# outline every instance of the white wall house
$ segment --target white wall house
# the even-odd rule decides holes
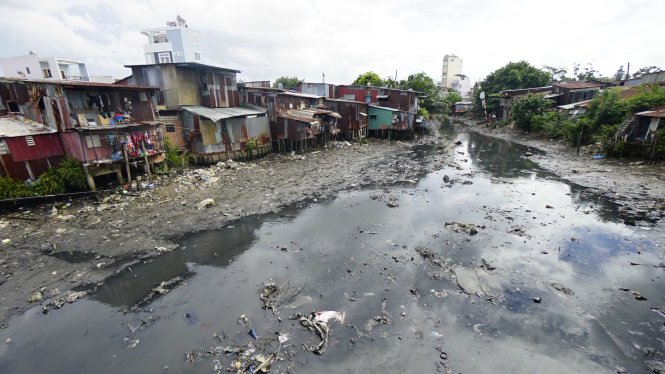
[[[9,77],[32,79],[65,80],[90,81],[90,77],[88,73],[86,63],[75,60],[51,57],[41,58],[33,50],[28,55],[0,58],[0,72],[2,76]]]
[[[143,45],[146,62],[148,64],[173,63],[176,62],[200,62],[201,58],[199,39],[201,34],[196,30],[188,28],[185,20],[178,16],[175,21],[167,22],[165,27],[141,29],[141,33],[147,36],[149,42]]]

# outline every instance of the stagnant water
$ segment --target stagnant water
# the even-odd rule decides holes
[[[665,316],[650,308],[665,306],[664,293],[662,227],[624,226],[613,203],[542,171],[524,155],[535,150],[475,134],[460,133],[451,135],[464,143],[451,151],[459,168],[447,166],[411,186],[345,192],[336,199],[293,208],[276,215],[248,217],[218,231],[196,233],[182,239],[179,249],[116,276],[90,297],[45,315],[37,307],[11,320],[9,328],[0,331],[0,342],[10,338],[13,344],[0,343],[0,373],[212,372],[215,358],[225,371],[234,358],[224,353],[186,363],[185,352],[216,346],[241,346],[255,341],[237,321],[240,315],[246,315],[258,335],[274,340],[267,352],[275,352],[277,333],[290,336],[280,352],[285,359],[273,367],[273,372],[396,373],[446,371],[476,373],[648,372],[645,360],[662,360]],[[345,323],[331,321],[329,348],[320,356],[302,349],[318,340],[289,315],[327,310],[345,312]],[[275,314],[262,309],[258,293],[267,279],[301,288],[300,300],[311,301]],[[455,267],[478,268],[484,264],[495,286],[492,297],[463,294],[453,275]],[[170,292],[135,311],[129,310],[157,284],[180,274],[185,280]],[[478,235],[454,231],[452,221],[478,225]],[[415,249],[432,251],[437,261],[422,257]],[[417,153],[426,163],[428,150],[420,148]],[[634,290],[648,300],[636,300]],[[443,183],[444,174],[455,183]]]

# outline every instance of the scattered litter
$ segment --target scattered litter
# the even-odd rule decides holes
[[[40,291],[36,291],[30,298],[28,301],[31,303],[39,302],[43,300],[43,293]]]
[[[182,276],[177,276],[169,280],[161,282],[158,286],[154,287],[147,295],[136,304],[133,308],[139,307],[145,305],[149,303],[156,297],[167,293],[174,288],[184,280]]]
[[[540,303],[542,302],[542,298],[540,297],[534,297],[533,300],[534,303]]]
[[[129,340],[128,338],[124,338],[126,339],[124,340],[128,342],[127,349],[132,349],[137,347],[140,342],[140,340],[139,339]]]
[[[641,294],[640,292],[636,291],[632,291],[632,293],[634,296],[636,300],[645,301],[648,299],[642,295]]]
[[[452,222],[446,222],[444,226],[448,227],[455,232],[465,232],[472,236],[477,234],[478,230],[477,226],[473,224],[469,224],[450,221]]]
[[[554,289],[563,293],[567,295],[574,295],[574,292],[570,289],[559,283],[552,282],[550,284]]]
[[[198,203],[197,205],[197,209],[203,209],[214,205],[215,203],[214,199],[210,198],[206,198]]]
[[[3,239],[1,243],[3,244],[1,245],[7,245],[11,244],[11,239],[7,238],[5,239]]]
[[[308,316],[303,315],[301,312],[289,318],[299,320],[302,326],[306,327],[310,331],[317,333],[315,334],[322,340],[319,344],[312,346],[305,346],[305,349],[318,355],[322,355],[327,346],[329,337],[329,329],[327,322],[331,319],[335,319],[343,323],[345,315],[346,314],[332,311],[327,311],[323,312],[316,312],[312,313]]]
[[[263,287],[260,293],[260,298],[263,303],[263,309],[267,310],[271,310],[274,314],[278,313],[277,309],[281,306],[295,304],[299,295],[303,289],[302,287],[292,287],[288,282],[279,286],[276,281],[271,279],[264,282]],[[298,300],[303,304],[308,302],[305,298]],[[292,309],[300,305],[295,306],[291,306]],[[311,298],[310,296],[309,301],[311,303]]]

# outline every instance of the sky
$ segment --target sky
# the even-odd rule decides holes
[[[511,61],[526,60],[538,68],[547,65],[572,69],[573,63],[592,64],[603,76],[612,76],[620,66],[630,63],[632,73],[641,67],[655,65],[665,69],[665,35],[661,22],[665,14],[665,0],[560,0],[556,1],[520,0],[485,1],[459,0],[368,0],[360,1],[338,0],[322,1],[288,0],[195,0],[181,1],[147,0],[71,0],[45,1],[1,0],[0,7],[3,21],[0,57],[23,55],[34,49],[42,57],[54,56],[86,61],[90,75],[110,75],[121,78],[131,73],[122,65],[145,63],[142,46],[148,39],[138,31],[143,28],[159,27],[181,15],[190,27],[201,32],[202,63],[241,70],[240,81],[271,80],[284,75],[296,76],[307,81],[321,82],[323,72],[328,83],[350,83],[361,73],[371,70],[383,77],[405,78],[409,74],[424,72],[439,82],[443,55],[456,54],[463,59],[463,71],[474,82]]]

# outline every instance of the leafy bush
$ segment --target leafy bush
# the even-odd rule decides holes
[[[637,89],[641,90],[638,95],[634,96],[627,100],[627,109],[630,113],[634,113],[650,109],[659,106],[665,105],[665,89],[658,86],[649,87],[643,86]]]
[[[188,166],[190,159],[187,153],[181,153],[180,150],[172,145],[172,144],[167,137],[164,142],[165,148],[165,162],[168,167],[177,168],[182,168]]]
[[[88,186],[87,179],[83,165],[77,160],[71,157],[67,157],[57,166],[57,171],[68,190],[85,190]]]
[[[49,168],[47,171],[40,175],[40,176],[33,186],[35,192],[39,195],[47,195],[60,194],[66,192],[65,183],[57,169],[53,168]]]
[[[611,125],[621,123],[626,116],[628,108],[625,101],[621,100],[619,93],[616,89],[608,89],[601,92],[591,100],[588,110],[585,115],[591,122],[591,127],[594,131],[593,132],[603,125]]]
[[[20,181],[16,181],[11,178],[7,176],[2,176],[0,179],[0,199],[6,199],[28,197],[35,195],[31,187],[25,183]]]
[[[422,117],[424,119],[429,119],[429,113],[426,108],[421,107],[419,108],[418,109],[418,115]]]
[[[532,119],[534,116],[543,115],[548,107],[553,103],[550,100],[546,99],[541,95],[531,93],[515,99],[511,107],[513,116],[517,127],[526,131],[532,131]]]

